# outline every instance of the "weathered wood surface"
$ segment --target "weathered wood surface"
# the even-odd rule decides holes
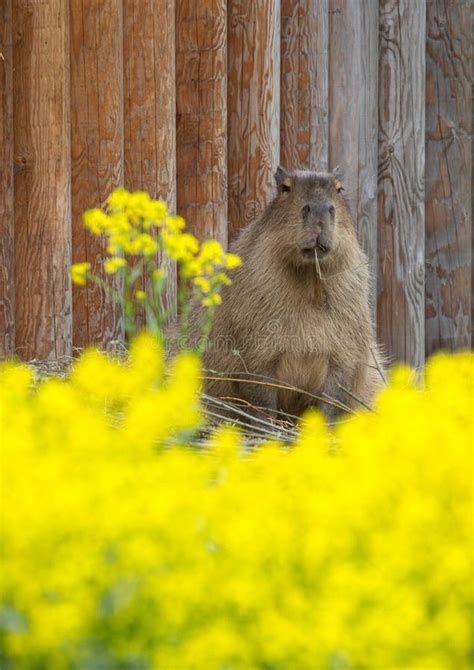
[[[201,240],[212,238],[219,240],[225,246],[227,242],[227,46],[227,3],[223,0],[176,0],[176,70],[177,148],[177,200],[179,213],[186,218],[190,230]]]
[[[240,229],[260,215],[274,191],[274,173],[279,162],[280,146],[279,138],[280,130],[280,3],[273,0],[261,0],[257,3],[244,0],[228,0],[228,172],[229,194],[229,238],[235,238]]]
[[[328,0],[282,0],[281,7],[281,125],[280,130],[281,154],[280,163],[291,170],[296,168],[326,171],[328,162]]]
[[[368,257],[372,280],[371,300],[374,319],[376,311],[377,240],[378,98],[378,0],[360,0],[348,2],[344,0],[329,0],[329,169],[339,168],[344,188],[344,193],[348,201],[360,242]]]
[[[119,286],[118,279],[105,276],[103,267],[106,245],[104,241],[85,230],[82,221],[82,214],[86,209],[103,206],[112,190],[123,183],[123,21],[121,0],[71,0],[71,100],[72,122],[72,233],[74,262],[90,261],[92,271],[115,287]],[[105,344],[124,337],[121,310],[109,300],[98,286],[88,283],[86,287],[73,286],[73,338],[75,347],[84,347],[88,342]]]
[[[448,3],[440,0],[431,0],[427,5],[426,120],[426,312],[425,318],[427,355],[440,348],[451,350],[470,347],[471,335],[471,162],[471,48],[470,3],[466,0],[452,0]]]
[[[176,213],[176,154],[175,121],[175,0],[124,0],[124,137],[125,187],[132,191],[140,190],[166,202],[170,211]],[[171,309],[176,303],[176,267],[170,263],[166,267],[169,280],[164,302]],[[137,324],[139,328],[145,325],[145,317],[142,311],[137,317]],[[145,288],[150,282],[146,275],[143,282]],[[158,256],[156,262],[161,262]]]
[[[83,230],[82,212],[104,204],[113,187],[123,184],[132,190],[143,189],[186,216],[191,230],[201,238],[216,237],[224,244],[261,213],[273,194],[276,165],[320,169],[339,167],[361,242],[368,254],[376,284],[373,296],[378,335],[391,359],[422,366],[425,357],[440,347],[452,349],[470,346],[474,316],[472,208],[472,47],[474,3],[467,0],[296,0],[100,0],[2,0],[0,10],[0,357],[17,350],[22,357],[54,358],[89,343],[104,344],[124,336],[122,313],[96,286],[70,288],[69,262],[90,261],[95,273],[104,278],[105,243]],[[166,302],[174,305],[176,284],[172,280]]]
[[[13,162],[13,98],[12,27],[12,7],[11,0],[4,0],[0,7],[0,358],[13,355],[15,347],[15,310],[14,217]]]
[[[425,76],[425,44],[426,8],[424,0],[380,0],[379,63],[379,187],[378,191],[379,251],[378,300],[377,311],[379,337],[392,357],[415,366],[423,366],[425,345],[424,324],[424,237],[424,190]]]
[[[68,270],[71,258],[70,140],[69,89],[69,20],[68,5],[61,0],[50,0],[46,2],[33,2],[26,0],[13,0],[14,125],[15,201],[16,349],[23,358],[51,359],[71,354],[71,288]]]

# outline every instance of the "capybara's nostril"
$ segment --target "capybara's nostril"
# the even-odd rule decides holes
[[[307,217],[309,214],[311,210],[310,206],[309,205],[305,205],[302,209],[302,215],[303,217]]]
[[[330,205],[328,210],[330,215],[333,216],[335,215],[335,207],[332,205]]]

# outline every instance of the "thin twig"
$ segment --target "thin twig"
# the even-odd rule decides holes
[[[244,360],[242,356],[238,350],[234,350],[233,353],[240,359],[247,374],[250,374]]]
[[[261,410],[269,410],[265,407],[260,405],[253,405],[248,401],[244,400],[244,399],[231,396],[220,396],[221,400],[228,401],[243,404],[247,405],[246,406]],[[301,417],[284,411],[280,409],[274,411],[277,413],[292,420],[292,424],[295,421],[299,421]]]
[[[251,427],[254,428],[254,423],[262,424],[266,428],[264,429],[259,426],[255,426],[260,430],[264,431],[268,434],[275,435],[275,431],[278,430],[274,423],[268,420],[259,418],[243,410],[226,403],[220,399],[215,398],[206,394],[203,394],[203,398],[208,402],[214,403],[214,404],[248,419],[252,422]],[[286,429],[280,428],[280,432],[283,430],[290,432]],[[271,430],[270,431],[266,429],[268,426]],[[234,421],[231,417],[229,420]]]
[[[354,267],[350,267],[343,270],[341,270],[332,274],[324,276],[320,276],[321,280],[325,281],[331,278],[350,271],[355,272],[360,268],[364,266],[368,265],[368,261],[365,260],[358,265]]]
[[[202,378],[204,380],[213,381],[217,380],[235,382],[251,384],[265,386],[275,388],[282,390],[287,390],[303,394],[311,398],[325,403],[326,404],[331,405],[348,413],[355,414],[355,413],[352,409],[340,402],[330,398],[327,396],[319,396],[299,388],[281,384],[277,384],[255,380],[243,379],[228,377],[211,377],[203,375]]]
[[[344,411],[345,411],[349,410],[352,414],[356,414],[356,412],[354,411],[341,401],[335,399],[330,396],[324,392],[322,392],[322,396],[327,400],[331,400],[335,407]]]
[[[336,385],[342,390],[342,391],[348,395],[362,406],[368,410],[372,412],[373,412],[372,408],[360,398],[357,396],[351,391],[345,387],[339,384]]]
[[[373,347],[370,348],[373,357],[376,368],[378,371],[385,385],[387,384],[386,378],[380,366],[378,361]]]
[[[259,426],[242,421],[236,418],[230,418],[224,415],[217,413],[205,408],[203,412],[207,415],[215,417],[222,420],[236,424],[248,430],[253,433],[257,432],[262,434],[271,436],[273,438],[278,437],[278,439],[283,439],[289,442],[292,440],[284,435],[279,434],[276,436],[274,431],[268,430]]]
[[[316,269],[319,279],[322,279],[322,275],[320,265],[316,247],[314,249],[315,265]]]

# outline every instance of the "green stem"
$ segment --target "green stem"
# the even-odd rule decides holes
[[[215,311],[215,307],[213,306],[207,309],[206,315],[202,323],[201,328],[202,336],[199,341],[199,345],[197,348],[197,352],[200,356],[204,353],[208,340],[210,334]]]
[[[151,319],[154,323],[154,327],[157,332],[153,333],[163,339],[164,319],[164,309],[162,305],[161,297],[163,289],[163,284],[159,288],[153,277],[153,274],[156,268],[153,263],[152,259],[147,257],[146,260],[146,265],[152,288],[152,300],[148,302],[148,294],[147,297],[147,303]]]
[[[181,274],[179,279],[178,298],[180,329],[180,335],[181,349],[188,349],[189,329],[189,320],[190,304],[187,299],[188,289],[186,280]]]
[[[100,277],[96,275],[88,273],[86,278],[102,288],[117,304],[121,304],[123,307],[123,296],[114,288],[109,285]]]
[[[124,306],[125,328],[125,332],[129,339],[136,333],[135,310],[134,300],[130,293],[135,280],[131,278],[131,277],[127,267],[124,276]]]

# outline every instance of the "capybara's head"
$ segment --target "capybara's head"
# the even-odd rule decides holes
[[[271,206],[282,216],[278,216],[278,234],[279,246],[284,252],[284,256],[289,258],[295,265],[314,264],[316,254],[319,263],[324,263],[337,255],[338,251],[342,251],[345,244],[354,244],[355,236],[347,206],[342,193],[343,188],[340,179],[335,174],[306,171],[288,172],[279,166],[275,175],[277,195]]]

